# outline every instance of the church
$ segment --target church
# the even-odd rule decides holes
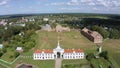
[[[39,49],[34,51],[33,55],[33,59],[36,60],[53,60],[58,58],[65,59],[84,59],[84,51],[81,49],[64,49],[60,47],[59,41],[58,40],[57,48],[50,50],[44,50],[46,49],[39,50]]]

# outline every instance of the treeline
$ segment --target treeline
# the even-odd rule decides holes
[[[104,38],[119,39],[120,39],[120,20],[109,19],[105,19],[91,18],[83,18],[83,20],[82,18],[80,22],[80,19],[78,22],[77,20],[71,21],[65,21],[60,24],[66,24],[70,26],[71,28],[82,29],[85,27],[86,27],[92,30],[98,31]]]
[[[1,43],[5,46],[1,49],[0,50],[0,57],[5,53],[8,51],[10,50],[8,49],[12,49],[12,50],[14,53],[14,55],[11,55],[10,58],[16,57],[19,56],[20,53],[18,52],[16,52],[16,48],[18,47],[22,47],[24,52],[27,52],[28,51],[35,46],[36,42],[34,41],[36,40],[31,37],[35,34],[36,34],[35,31],[41,28],[40,27],[38,24],[39,23],[35,23],[27,22],[25,27],[13,25],[9,26],[11,25],[4,26],[0,25],[0,43]]]
[[[115,28],[108,28],[106,29],[100,26],[94,25],[96,26],[92,26],[91,29],[95,31],[97,31],[105,38],[118,39],[120,39],[120,30],[119,30]]]

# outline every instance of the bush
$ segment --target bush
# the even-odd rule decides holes
[[[16,58],[21,54],[19,52],[15,52],[14,55],[15,59]]]
[[[86,57],[87,60],[89,61],[94,58],[95,58],[93,53],[89,53]]]
[[[107,60],[109,59],[108,55],[108,51],[104,51],[98,55],[101,57],[102,57]]]
[[[6,50],[8,49],[4,48],[2,49],[3,53],[6,53],[8,51]]]
[[[3,53],[1,51],[0,53],[0,57],[2,57]]]

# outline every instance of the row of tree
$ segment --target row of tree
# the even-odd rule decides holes
[[[105,38],[116,39],[120,39],[120,30],[113,28],[108,28],[106,29],[100,26],[94,25],[96,26],[92,26],[91,29],[95,31],[97,31]]]

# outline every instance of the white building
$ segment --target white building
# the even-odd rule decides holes
[[[48,31],[52,31],[51,25],[47,24],[44,26],[42,26],[42,30]]]
[[[6,19],[2,19],[0,22],[0,25],[4,25],[3,26],[7,25],[7,20]]]
[[[22,47],[18,47],[17,46],[16,51],[21,52],[23,52],[23,48]]]
[[[3,44],[0,44],[0,49],[4,48],[3,47]]]
[[[49,21],[49,18],[43,18],[43,21]]]
[[[58,43],[57,48],[56,48],[52,50],[43,50],[45,49],[41,50],[36,50],[33,54],[33,59],[36,60],[52,60],[57,58],[68,59],[83,59],[84,57],[84,51],[80,49],[63,49],[60,47],[59,40]]]

